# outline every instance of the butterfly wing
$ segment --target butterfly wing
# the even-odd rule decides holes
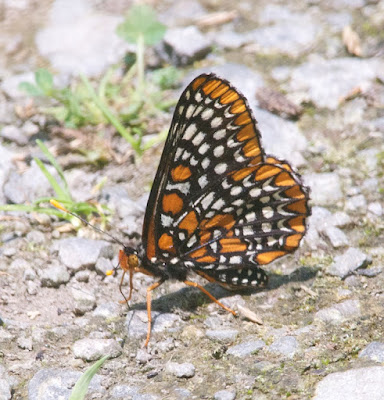
[[[246,165],[255,165],[263,161],[265,156],[260,144],[260,135],[254,118],[245,98],[228,82],[212,74],[203,74],[192,81],[183,92],[176,106],[169,134],[163,152],[148,202],[143,229],[143,245],[147,261],[160,260],[164,261],[181,256],[182,250],[201,222],[201,217],[194,209],[194,205],[202,201],[208,190],[213,190],[219,183],[222,177],[242,168]]]

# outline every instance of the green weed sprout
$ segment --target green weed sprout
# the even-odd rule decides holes
[[[95,213],[102,215],[101,216],[104,223],[106,219],[104,212],[108,209],[104,206],[99,206],[84,202],[75,202],[72,198],[69,188],[62,169],[55,158],[42,141],[36,140],[38,146],[54,168],[59,176],[59,180],[54,177],[48,170],[42,161],[36,157],[34,160],[49,182],[56,195],[55,199],[61,203],[64,204],[67,209],[74,213],[89,216]],[[51,197],[36,199],[32,204],[28,205],[24,204],[16,204],[0,205],[0,211],[10,211],[33,212],[42,213],[50,215],[55,215],[61,218],[65,218],[74,222],[74,217],[70,215],[67,215],[56,209],[43,206],[44,203],[49,203]]]
[[[146,5],[133,5],[125,21],[117,27],[117,34],[129,43],[136,44],[136,58],[139,86],[139,90],[143,91],[144,81],[145,62],[144,60],[145,46],[151,46],[156,44],[161,41],[167,28],[157,20],[155,11],[150,7]]]
[[[83,400],[88,390],[89,385],[93,377],[98,371],[103,364],[110,356],[108,355],[103,357],[95,363],[89,368],[86,371],[78,380],[72,390],[69,400]]]

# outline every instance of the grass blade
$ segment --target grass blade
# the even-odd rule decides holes
[[[97,372],[103,364],[109,357],[109,355],[106,355],[99,360],[90,367],[78,380],[72,390],[69,400],[83,400],[88,390],[88,387],[93,377]]]
[[[44,164],[40,159],[34,157],[34,160],[47,179],[54,190],[58,198],[63,198],[69,200],[67,201],[71,201],[71,199],[69,193],[64,190],[53,176],[47,169]]]
[[[81,78],[88,91],[90,97],[103,113],[110,123],[112,124],[122,137],[124,137],[127,141],[140,156],[142,152],[140,148],[139,144],[129,133],[121,123],[117,117],[112,113],[108,107],[96,94],[88,79],[84,75],[80,75]]]
[[[62,182],[65,188],[61,190],[66,193],[65,199],[71,200],[71,198],[67,183],[65,178],[64,173],[61,167],[57,162],[55,158],[45,145],[41,140],[37,139],[36,142],[39,147],[44,154],[52,165],[56,170],[61,179]]]

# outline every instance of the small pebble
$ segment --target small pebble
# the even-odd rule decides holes
[[[195,374],[195,368],[193,364],[191,363],[184,363],[180,364],[175,362],[168,362],[165,367],[165,371],[170,374],[171,374],[179,378],[190,378],[194,376]]]
[[[208,338],[222,342],[229,342],[235,340],[239,333],[239,331],[232,329],[212,330],[212,329],[206,331],[206,335]]]
[[[295,355],[298,349],[298,343],[296,338],[292,336],[286,336],[279,338],[271,344],[268,348],[270,352],[282,355],[292,359],[294,355]]]
[[[235,400],[236,398],[236,392],[234,391],[226,390],[222,390],[217,392],[214,394],[214,400]]]
[[[110,355],[111,359],[120,356],[122,352],[122,348],[115,340],[111,339],[92,339],[86,338],[76,341],[73,346],[73,352],[76,358],[80,358],[86,361],[93,361],[97,360],[106,355]]]
[[[375,341],[373,342],[372,342],[362,350],[359,354],[359,358],[366,358],[373,361],[381,363],[384,363],[384,343]]]

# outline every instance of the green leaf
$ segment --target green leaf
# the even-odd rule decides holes
[[[83,400],[88,390],[88,387],[93,377],[106,360],[109,358],[109,355],[103,357],[94,364],[79,378],[74,387],[68,400]]]
[[[24,92],[31,96],[43,96],[44,94],[37,86],[29,82],[21,82],[19,85],[19,89]]]
[[[45,69],[40,68],[42,69],[38,69],[35,73],[35,78],[37,85],[46,95],[50,94],[53,88],[53,78],[51,73]]]
[[[56,190],[54,185],[51,182],[47,175],[46,176],[49,181],[54,189],[58,196],[67,199],[68,201],[72,201],[68,186],[65,178],[64,173],[61,167],[57,162],[53,155],[41,140],[37,139],[36,142],[39,147],[44,154],[55,169],[63,182],[64,188],[62,188],[59,184],[46,169],[47,173],[51,176],[54,181],[56,185],[58,185],[60,189],[60,193]],[[43,163],[39,160],[41,164]],[[42,170],[43,174],[45,172]]]
[[[131,43],[136,43],[141,35],[143,37],[145,45],[153,45],[159,42],[163,37],[166,30],[166,26],[157,21],[157,20],[155,11],[150,7],[145,5],[134,5],[131,9],[125,21],[117,27],[117,34],[125,40]]]

